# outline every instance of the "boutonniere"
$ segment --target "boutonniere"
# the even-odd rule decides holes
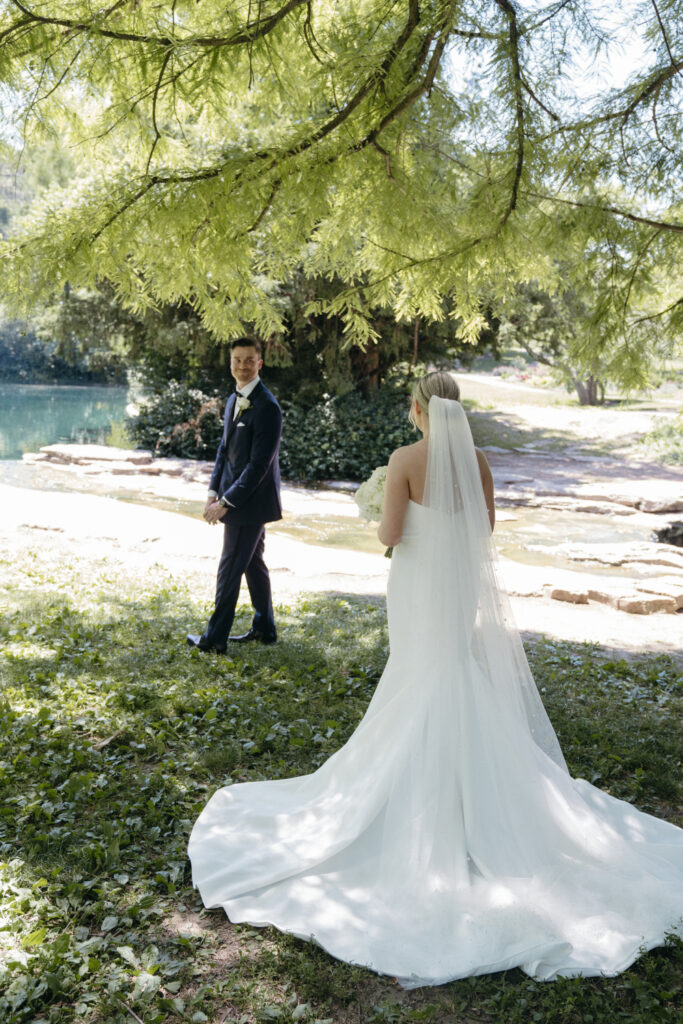
[[[246,397],[242,396],[238,396],[236,400],[236,405],[238,416],[251,407],[251,401]]]

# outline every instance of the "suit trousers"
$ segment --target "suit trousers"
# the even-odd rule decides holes
[[[224,543],[218,570],[215,607],[202,639],[212,646],[224,647],[229,637],[239,593],[242,575],[245,576],[255,613],[251,627],[269,637],[276,636],[269,574],[263,558],[265,542],[265,527],[263,523],[231,524],[227,521],[224,525]]]

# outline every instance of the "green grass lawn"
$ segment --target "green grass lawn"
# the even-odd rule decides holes
[[[0,871],[0,1018],[5,1024],[209,1021],[215,1024],[300,1021],[357,1024],[406,1021],[589,1024],[623,1021],[645,1024],[679,1021],[683,946],[678,940],[649,954],[619,978],[535,983],[517,970],[405,994],[393,981],[335,961],[318,948],[273,931],[230,925],[220,911],[205,912],[191,884],[185,848],[191,824],[213,789],[232,781],[309,773],[345,741],[364,712],[387,656],[387,634],[383,609],[353,598],[318,596],[277,612],[282,641],[275,647],[239,648],[233,662],[186,649],[183,634],[203,621],[208,611],[160,568],[144,573],[79,562],[42,568],[38,557],[0,560],[6,586],[1,624]],[[572,771],[645,809],[681,823],[680,760],[681,693],[672,661],[658,657],[634,663],[605,661],[595,648],[541,641],[528,653]],[[249,625],[245,609],[237,626]]]

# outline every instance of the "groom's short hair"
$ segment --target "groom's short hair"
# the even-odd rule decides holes
[[[260,342],[258,339],[245,337],[240,337],[232,341],[230,345],[230,352],[239,347],[251,347],[255,349],[260,357],[262,354],[262,347]]]

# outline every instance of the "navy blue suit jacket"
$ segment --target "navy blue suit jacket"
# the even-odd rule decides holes
[[[236,394],[231,395],[226,405],[223,435],[217,451],[216,460],[209,486],[232,505],[221,521],[238,524],[271,522],[282,518],[278,453],[282,427],[282,415],[278,402],[260,380],[249,396],[250,407],[242,412],[238,420],[234,420]]]

